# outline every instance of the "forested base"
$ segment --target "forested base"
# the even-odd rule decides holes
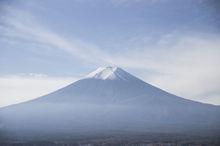
[[[68,136],[56,138],[55,137],[51,138],[53,139],[45,137],[40,139],[28,139],[30,140],[19,139],[13,138],[15,139],[4,139],[4,140],[0,142],[0,146],[219,146],[220,144],[220,137],[219,135],[211,136],[206,136],[202,135],[198,136],[194,136],[190,134],[145,134],[143,135],[126,135],[108,136],[102,135],[104,136],[95,136],[91,137],[85,136],[80,137]]]

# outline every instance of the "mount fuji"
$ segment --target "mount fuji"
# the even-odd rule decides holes
[[[132,75],[118,67],[105,67],[98,69],[79,80],[63,88],[49,94],[30,101],[6,107],[0,109],[1,129],[3,129],[14,134],[29,133],[78,133],[85,134],[93,133],[129,132],[166,132],[201,131],[220,131],[220,108],[217,106],[196,102],[176,96],[149,84]]]

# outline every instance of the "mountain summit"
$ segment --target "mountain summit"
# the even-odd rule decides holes
[[[85,77],[88,78],[92,78],[104,80],[128,80],[134,78],[134,76],[133,76],[122,69],[118,67],[114,66],[109,66],[107,67],[100,67],[94,71],[90,73]]]
[[[121,71],[118,70],[122,70],[117,67],[113,67],[109,66],[110,67],[100,67],[86,76],[86,77],[91,78],[101,79],[104,80],[109,79],[113,79],[117,78],[117,74]]]
[[[103,68],[99,68],[85,77],[63,88],[49,94],[30,101],[15,105],[10,106],[0,109],[0,116],[3,122],[2,124],[5,129],[14,133],[24,131],[25,134],[28,131],[33,131],[51,133],[95,133],[105,133],[131,131],[140,131],[144,132],[149,131],[156,132],[165,130],[167,132],[193,130],[220,130],[220,108],[216,106],[197,102],[189,100],[176,96],[147,83],[139,79],[120,68],[116,67],[105,67]]]

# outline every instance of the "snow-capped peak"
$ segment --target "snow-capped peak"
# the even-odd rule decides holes
[[[125,71],[118,67],[114,66],[110,66],[106,67],[100,67],[94,71],[90,73],[85,77],[88,78],[92,78],[105,80],[109,79],[111,80],[118,79],[127,80],[132,77],[131,76],[131,75]]]
[[[94,71],[90,73],[85,77],[89,78],[93,78],[105,80],[108,79],[112,79],[116,78],[115,72],[116,74],[118,67],[114,67],[110,66],[108,67],[100,67]]]

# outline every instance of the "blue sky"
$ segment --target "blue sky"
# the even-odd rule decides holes
[[[49,92],[67,84],[77,79],[100,66],[115,65],[119,66],[149,83],[176,94],[194,100],[216,104],[220,104],[220,61],[220,17],[218,9],[219,3],[215,0],[109,0],[31,0],[27,1],[23,0],[16,0],[12,1],[2,0],[0,3],[0,71],[0,89],[4,90],[4,94],[0,94],[1,106],[19,101],[27,100]],[[39,88],[42,84],[47,85],[48,89],[43,88]],[[30,88],[34,90],[28,94],[26,90]],[[12,94],[10,90],[16,88],[16,92]],[[20,80],[28,81],[20,85]]]

